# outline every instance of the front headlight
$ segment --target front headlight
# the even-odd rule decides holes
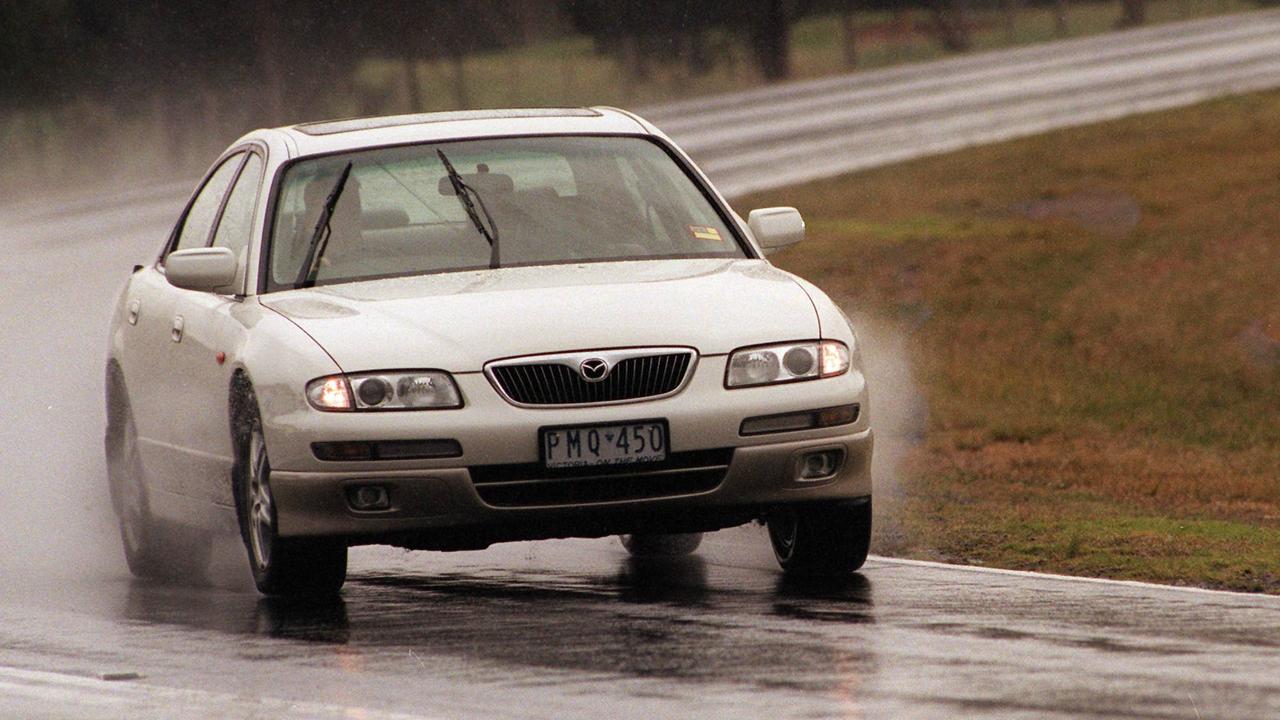
[[[836,376],[848,372],[850,365],[850,355],[848,347],[842,342],[827,340],[780,344],[739,349],[730,355],[726,373],[725,387],[732,388],[791,382]]]
[[[313,408],[324,411],[438,409],[458,408],[462,406],[461,395],[454,381],[446,371],[421,371],[373,372],[328,376],[315,379],[308,383],[305,394]]]

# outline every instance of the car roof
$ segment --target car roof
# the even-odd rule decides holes
[[[594,107],[590,108],[542,108],[460,111],[344,119],[305,123],[256,132],[249,135],[278,133],[284,136],[293,158],[371,147],[470,138],[527,135],[585,134],[649,135],[654,129],[636,116],[614,108]]]

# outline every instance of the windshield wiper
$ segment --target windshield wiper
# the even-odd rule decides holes
[[[489,243],[491,247],[490,264],[491,269],[499,267],[499,235],[498,230],[483,200],[475,190],[466,184],[441,149],[436,150],[446,170],[451,184],[464,209],[474,226]],[[486,229],[471,199],[472,195],[478,201],[491,230]]]
[[[329,224],[337,203],[344,189],[352,169],[352,163],[349,162],[342,171],[326,199],[309,243],[305,260],[294,283],[296,288],[312,287],[315,283],[320,261],[327,246],[328,239],[331,234]]]

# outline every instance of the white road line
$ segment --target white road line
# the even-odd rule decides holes
[[[892,557],[872,554],[868,556],[868,563],[891,566],[914,567],[955,571],[964,573],[998,575],[1059,582],[1095,584],[1223,597],[1229,597],[1248,601],[1253,604],[1280,608],[1280,595],[1276,595],[1163,584],[1150,582],[1112,579],[995,568],[977,565],[966,565]],[[767,548],[769,543],[764,526],[752,523],[718,532],[708,536],[704,544],[707,548],[722,547],[748,548],[753,550]],[[715,561],[720,566],[750,569],[772,569],[776,567],[768,550],[764,549],[762,555],[753,555],[750,561],[744,562],[740,556],[732,562]],[[599,545],[597,551],[618,554],[621,548]],[[872,565],[865,570],[876,570]]]
[[[1140,113],[1174,108],[1230,94],[1280,87],[1280,11],[1268,10],[1010,50],[701,98],[640,110],[681,144],[728,196],[786,186],[906,160]]]
[[[868,560],[883,564],[967,572],[1056,581],[1130,587],[1138,589],[1169,591],[1212,596],[1233,597],[1280,608],[1280,596],[1261,593],[1221,590],[1187,586],[1168,585],[1149,582],[1066,575],[970,565],[963,565],[871,555]]]
[[[1280,29],[1280,15],[1272,13],[1232,17],[1236,25],[1226,30],[1203,32],[1198,23],[1176,24],[1177,36],[1157,42],[1136,43],[1132,32],[1096,36],[1091,44],[1098,47],[1078,47],[1078,40],[1044,44],[1055,50],[1053,57],[1024,59],[1020,50],[997,51],[984,55],[987,61],[978,66],[942,60],[907,66],[914,71],[906,75],[898,68],[859,72],[825,79],[774,86],[774,97],[757,98],[754,90],[731,94],[701,98],[695,106],[685,104],[674,115],[666,104],[645,109],[644,115],[689,138],[686,142],[698,143],[693,130],[719,128],[734,124],[757,125],[760,119],[793,117],[797,111],[812,111],[816,108],[835,108],[843,105],[868,106],[888,100],[962,88],[982,88],[993,82],[1027,81],[1038,82],[1040,78],[1093,70],[1163,62],[1175,58],[1217,52],[1246,55],[1248,48],[1274,40]]]
[[[1022,66],[1033,66],[1062,60],[1079,62],[1083,58],[1104,58],[1112,55],[1117,44],[1133,52],[1157,54],[1174,44],[1185,44],[1195,37],[1211,40],[1222,39],[1223,34],[1249,33],[1255,25],[1267,30],[1267,24],[1280,20],[1279,13],[1252,11],[1247,13],[1218,16],[1201,20],[1167,23],[1115,33],[1105,33],[1081,38],[1040,43],[1009,49],[988,51],[809,80],[784,83],[714,96],[703,96],[656,105],[645,110],[645,116],[655,120],[683,122],[711,109],[765,107],[790,97],[808,94],[824,94],[849,88],[870,85],[900,86],[908,82],[959,73]]]

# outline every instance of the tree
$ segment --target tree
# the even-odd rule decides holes
[[[846,0],[839,11],[841,24],[843,62],[846,68],[852,69],[856,67],[858,63],[857,38],[857,31],[855,23],[855,5],[853,0]]]
[[[933,27],[939,41],[946,50],[954,52],[968,51],[972,46],[970,33],[971,27],[968,9],[968,0],[930,0],[929,5]]]
[[[1145,0],[1121,0],[1122,12],[1121,17],[1117,23],[1117,27],[1123,28],[1139,26],[1145,23],[1146,16],[1145,9]]]
[[[811,3],[797,0],[663,0],[642,5],[635,3],[618,4],[607,0],[562,0],[562,5],[574,28],[592,38],[598,52],[615,55],[632,80],[642,79],[653,63],[684,62],[693,73],[704,71],[719,59],[710,55],[706,43],[700,40],[712,32],[730,33],[745,40],[753,63],[763,77],[769,80],[780,80],[790,76],[790,24],[807,10]]]

